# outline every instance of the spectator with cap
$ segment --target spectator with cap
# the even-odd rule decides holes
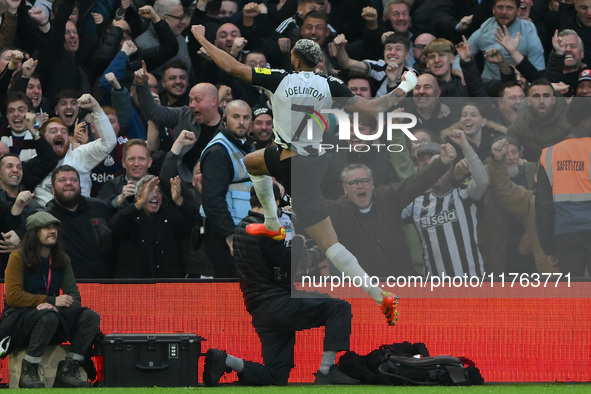
[[[26,354],[22,362],[21,373],[18,385],[22,388],[41,388],[45,387],[39,376],[39,365],[48,345],[70,341],[66,358],[58,363],[56,375],[56,386],[69,387],[91,387],[91,383],[80,376],[79,369],[96,335],[99,331],[100,317],[95,311],[81,306],[81,299],[69,256],[64,250],[61,221],[47,212],[39,212],[28,217],[26,225],[27,231],[24,236],[21,248],[11,253],[6,271],[5,288],[5,306],[3,312],[3,317],[10,315],[11,329],[9,333],[11,339],[8,352],[21,347],[26,347]]]
[[[257,107],[253,107],[252,124],[252,129],[251,134],[255,141],[254,143],[255,149],[263,149],[273,144],[273,112],[267,106],[261,106]]]
[[[399,152],[392,152],[390,156],[390,160],[397,177],[401,180],[403,180],[414,173],[419,169],[423,167],[419,165],[419,159],[417,154],[418,148],[432,141],[439,143],[441,139],[428,129],[422,128],[417,128],[412,131],[412,134],[417,140],[412,140],[402,133],[393,134],[393,138],[391,143],[401,145],[405,148]]]
[[[579,73],[577,81],[574,88],[574,96],[579,97],[591,97],[591,69],[584,69]]]

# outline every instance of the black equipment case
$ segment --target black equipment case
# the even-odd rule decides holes
[[[185,387],[198,385],[198,359],[201,355],[201,342],[205,339],[195,334],[178,333],[176,334],[107,334],[103,342],[103,373],[104,377],[103,386],[108,387],[149,387],[153,386],[166,387]]]

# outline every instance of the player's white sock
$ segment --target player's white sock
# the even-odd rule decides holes
[[[277,207],[273,190],[273,182],[271,177],[266,175],[250,175],[251,180],[257,196],[264,210],[265,221],[264,222],[265,226],[268,230],[275,231],[281,227],[277,214]]]
[[[226,362],[226,366],[239,373],[243,372],[244,366],[244,360],[230,355],[227,355]]]
[[[319,372],[323,373],[324,374],[328,374],[331,366],[335,364],[337,351],[324,351],[322,355],[321,363],[320,365]]]
[[[337,269],[352,278],[355,277],[363,278],[365,275],[369,277],[367,274],[359,264],[355,256],[351,253],[340,243],[335,243],[326,251],[325,255]],[[362,289],[368,293],[375,301],[381,304],[382,300],[381,289],[377,286],[372,286],[368,281],[362,280]]]

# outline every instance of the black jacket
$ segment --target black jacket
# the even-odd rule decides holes
[[[579,36],[584,44],[584,55],[583,62],[591,66],[591,27],[584,26],[579,20],[574,5],[560,2],[559,7],[559,30],[568,29],[574,30]]]
[[[208,231],[213,231],[216,235],[225,237],[234,233],[235,227],[234,222],[228,209],[226,198],[226,194],[234,176],[234,169],[232,161],[228,152],[224,146],[218,143],[211,146],[204,151],[201,160],[201,169],[203,178],[202,199],[202,204],[209,224]],[[223,127],[221,132],[232,142],[246,154],[253,151],[253,139],[249,136],[244,144],[242,143],[228,131]]]
[[[61,230],[65,243],[66,251],[70,258],[75,277],[79,279],[89,279],[112,278],[113,254],[111,231],[107,224],[114,211],[101,200],[81,196],[78,206],[74,211],[69,211],[52,200],[47,203],[46,210],[61,221],[60,232]]]
[[[566,110],[568,106],[563,98],[557,96],[555,104],[544,116],[540,116],[537,112],[530,107],[526,110],[520,112],[514,123],[507,128],[507,134],[517,140],[523,147],[523,158],[528,161],[533,162],[538,162],[543,148],[556,144],[566,138],[572,128],[566,117]]]
[[[57,166],[58,159],[53,149],[43,137],[36,140],[29,140],[30,146],[36,150],[37,154],[38,155],[22,163],[23,165],[23,177],[21,182],[21,186],[23,189],[33,191],[38,184]]]
[[[163,201],[163,205],[157,213],[150,218],[143,210],[138,210],[134,204],[130,204],[116,213],[109,223],[114,235],[119,241],[119,247],[114,276],[118,278],[184,278],[187,272],[182,256],[181,240],[188,237],[195,221],[195,211],[190,211],[185,203],[180,207]]]
[[[240,286],[243,293],[246,309],[250,313],[261,303],[282,296],[289,295],[292,287],[289,280],[290,275],[284,273],[289,273],[291,268],[291,248],[282,241],[276,241],[268,237],[254,237],[246,233],[245,227],[251,223],[264,223],[264,215],[249,210],[249,215],[238,224],[234,237],[234,259],[240,279]]]
[[[575,71],[567,73],[564,73],[564,65],[565,55],[557,55],[553,50],[550,54],[545,72],[545,76],[551,83],[563,82],[570,87],[564,97],[570,97],[574,95],[574,90],[578,80],[578,75],[585,67],[581,67]]]

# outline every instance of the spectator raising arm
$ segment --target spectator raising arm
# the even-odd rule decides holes
[[[116,144],[116,135],[108,117],[107,117],[97,100],[91,94],[83,94],[78,100],[79,108],[92,109],[92,116],[99,138],[91,142],[78,147],[74,152],[79,151],[81,162],[88,167],[89,172],[108,155],[112,151]]]
[[[367,75],[369,71],[369,66],[365,63],[361,61],[352,59],[350,58],[345,49],[345,45],[347,44],[347,40],[343,34],[340,34],[332,41],[336,48],[336,54],[337,60],[340,66],[347,70],[365,75]]]
[[[463,130],[455,129],[449,136],[453,142],[460,146],[468,164],[468,168],[472,175],[472,179],[468,186],[467,191],[468,195],[472,200],[477,201],[483,196],[489,184],[489,178],[487,172],[479,158],[468,141]]]

